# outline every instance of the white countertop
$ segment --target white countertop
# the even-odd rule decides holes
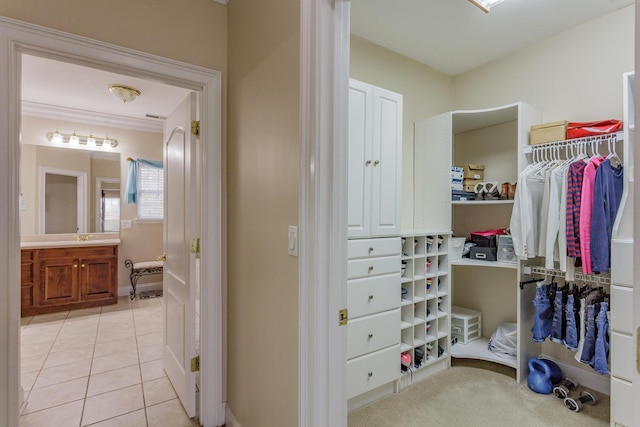
[[[34,235],[22,236],[21,243],[21,248],[42,248],[65,247],[101,246],[112,245],[119,245],[121,241],[118,234],[99,233],[97,234],[91,234],[91,237],[87,240],[78,240],[72,235]]]

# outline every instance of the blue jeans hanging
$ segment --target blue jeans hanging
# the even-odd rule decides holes
[[[594,356],[595,350],[596,335],[595,312],[595,304],[591,304],[587,306],[587,318],[585,327],[586,327],[584,343],[581,356],[580,358],[580,362],[589,364]]]
[[[564,303],[566,299],[566,289],[558,289],[555,294],[554,303],[554,308],[551,332],[550,337],[552,341],[557,343],[564,344],[564,336],[565,318]]]
[[[550,335],[552,324],[553,311],[551,308],[551,304],[549,298],[549,284],[544,284],[536,287],[536,295],[534,301],[534,321],[531,330],[533,337],[533,341],[538,342],[542,342]]]
[[[566,310],[565,308],[566,318],[565,343],[567,348],[573,351],[578,351],[578,337],[577,312],[577,308],[575,302],[575,295],[571,292],[567,297]]]
[[[608,307],[608,302],[601,302],[599,313],[596,320],[597,328],[597,336],[595,344],[595,349],[594,356],[590,364],[598,374],[605,375],[609,374],[607,359],[609,352],[608,323],[607,315]]]

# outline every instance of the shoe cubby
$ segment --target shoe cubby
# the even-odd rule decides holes
[[[401,350],[411,355],[413,372],[448,357],[448,347],[441,347],[449,338],[450,321],[449,317],[450,291],[449,293],[450,279],[448,248],[450,241],[450,233],[426,233],[403,236],[402,251],[402,260],[404,264],[404,273],[402,277],[401,324]],[[445,349],[444,355],[438,356],[438,346]]]

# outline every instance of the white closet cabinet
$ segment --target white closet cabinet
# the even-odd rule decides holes
[[[451,202],[451,166],[470,164],[485,164],[485,181],[516,183],[519,171],[528,163],[523,149],[527,145],[530,126],[541,122],[541,113],[523,102],[489,109],[447,112],[415,123],[414,208],[414,226],[419,229],[451,230],[453,236],[466,237],[470,232],[508,227],[513,205],[513,200],[500,200]],[[452,357],[474,358],[498,362],[516,368],[518,381],[523,381],[528,373],[526,366],[528,358],[539,354],[540,346],[529,340],[519,338],[528,336],[533,309],[532,304],[534,288],[519,289],[519,266],[515,264],[465,259],[451,261],[450,304],[482,312],[482,337],[467,344],[458,343],[449,347]],[[505,321],[518,324],[519,344],[516,360],[501,358],[487,350],[487,340],[498,326]]]
[[[351,79],[349,93],[348,193],[348,238],[355,238],[400,235],[400,196],[402,145],[402,95],[359,81]]]
[[[623,76],[624,122],[624,157],[625,164],[623,194],[617,218],[612,231],[611,278],[611,315],[610,332],[611,414],[610,418],[612,426],[628,426],[637,425],[634,421],[634,379],[638,374],[635,368],[634,313],[634,296],[633,263],[634,255],[633,222],[634,190],[633,171],[634,157],[633,148],[635,139],[634,130],[634,118],[635,112],[633,95],[635,78],[633,73],[627,73]]]

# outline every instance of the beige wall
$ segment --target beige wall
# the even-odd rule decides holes
[[[299,115],[300,9],[298,0],[232,0],[229,4],[229,139],[227,159],[228,176],[228,385],[227,394],[228,405],[242,426],[294,426],[298,424],[298,258],[287,255],[287,226],[298,224],[298,202],[300,119]]]
[[[455,77],[454,82],[454,104],[456,109],[477,109],[497,106],[520,101],[525,102],[541,110],[544,122],[560,120],[584,121],[613,118],[622,119],[622,74],[634,69],[634,5],[627,7],[552,37],[500,59]]]
[[[118,146],[114,151],[120,153],[120,169],[119,176],[121,183],[121,189],[124,190],[127,179],[128,164],[127,157],[138,157],[153,160],[162,160],[162,135],[158,133],[122,129],[40,118],[23,116],[22,121],[22,141],[21,148],[25,158],[27,153],[32,150],[32,146],[44,145],[51,146],[51,144],[45,137],[46,132],[58,129],[63,133],[70,133],[76,130],[78,134],[87,135],[91,131],[95,135],[107,135],[118,140]],[[130,258],[135,261],[143,261],[152,260],[163,252],[162,222],[143,222],[135,221],[136,215],[136,205],[122,202],[124,195],[122,190],[121,195],[121,220],[132,220],[132,229],[120,229],[120,237],[122,242],[119,248],[118,273],[118,286],[125,289],[130,286],[128,270],[124,266],[124,260]],[[35,221],[38,217],[34,212],[38,205],[31,200],[36,198],[36,183],[31,183],[29,174],[35,174],[38,168],[29,166],[23,168],[21,163],[21,189],[27,202],[27,210],[21,212],[21,232],[28,234],[37,228],[31,228],[26,224],[27,220]],[[159,277],[151,277],[140,278],[140,283],[159,281]],[[73,153],[75,149],[60,149]],[[91,189],[95,184],[89,183]]]
[[[453,82],[452,78],[423,64],[379,46],[352,34],[350,46],[350,77],[399,93],[403,95],[403,136],[401,229],[406,230],[413,230],[413,190],[414,186],[413,163],[414,122],[418,120],[451,110],[453,106]]]

